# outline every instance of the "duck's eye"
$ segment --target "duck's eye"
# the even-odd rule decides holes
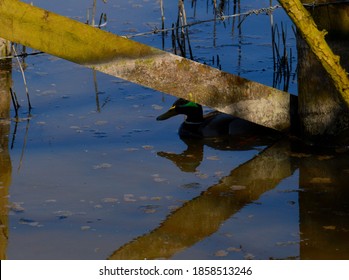
[[[198,107],[198,104],[194,102],[190,102],[192,101],[189,102],[181,106],[182,107]]]

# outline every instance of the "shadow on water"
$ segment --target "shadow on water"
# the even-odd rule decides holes
[[[171,152],[161,151],[157,153],[160,157],[166,158],[171,161],[183,172],[195,172],[204,159],[204,147],[206,146],[216,150],[227,151],[249,151],[257,147],[264,147],[272,145],[278,139],[282,137],[282,134],[276,131],[269,129],[238,119],[234,119],[231,124],[232,128],[231,135],[225,136],[202,138],[196,138],[180,137],[187,149],[178,154]]]
[[[262,195],[278,186],[281,181],[289,177],[298,169],[300,173],[299,206],[299,255],[295,258],[304,259],[349,259],[349,249],[346,241],[349,233],[349,224],[348,220],[349,206],[348,200],[349,192],[346,183],[349,170],[349,157],[348,153],[340,154],[312,154],[294,147],[294,143],[288,139],[283,139],[267,148],[254,158],[231,171],[229,175],[223,178],[216,184],[210,187],[199,196],[188,202],[172,213],[162,222],[160,226],[147,234],[139,237],[116,250],[108,259],[147,259],[170,258],[176,254],[190,247],[215,233],[226,220],[231,218],[248,205],[257,201]],[[180,169],[192,173],[202,158],[202,145],[194,145],[180,155],[163,155],[175,162]],[[191,160],[183,160],[187,157]]]
[[[138,238],[134,241],[122,247],[112,254],[111,259],[120,259],[169,258],[179,251],[191,246],[216,232],[222,223],[240,210],[246,205],[258,199],[264,193],[273,188],[283,179],[291,175],[293,170],[286,153],[287,149],[284,142],[280,143],[267,150],[252,160],[231,171],[229,175],[220,180],[220,182],[210,187],[198,197],[186,203],[169,216],[158,228],[148,234]],[[264,168],[267,167],[271,168],[267,175]]]

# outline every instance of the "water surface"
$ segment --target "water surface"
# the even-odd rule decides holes
[[[20,122],[16,122],[11,108],[11,122],[7,124],[8,136],[2,135],[3,141],[8,141],[8,150],[0,150],[2,179],[0,185],[5,196],[4,204],[9,205],[3,228],[8,230],[2,253],[7,259],[88,259],[151,258],[188,259],[336,259],[348,257],[348,191],[345,187],[349,168],[346,154],[303,151],[294,148],[288,140],[271,145],[251,139],[219,146],[208,142],[184,142],[177,136],[177,130],[183,118],[177,117],[164,122],[157,122],[156,117],[170,107],[175,98],[80,66],[45,54],[25,58],[25,72],[33,109],[28,113],[21,74],[17,64],[13,62],[12,84],[22,106],[19,111]],[[273,85],[274,69],[269,16],[263,14],[246,17],[239,30],[233,20],[200,24],[190,28],[190,37],[195,60],[267,85]],[[106,30],[121,35],[133,35],[161,27],[161,15],[158,1],[109,1],[105,5],[100,0],[97,4],[97,17],[104,11],[108,17]],[[84,22],[87,9],[91,9],[92,1],[77,0],[64,3],[37,0],[33,4]],[[186,3],[188,21],[213,18],[212,1],[197,1],[196,10]],[[161,34],[133,37],[133,39],[172,52],[171,32],[165,36],[164,46]],[[275,23],[287,26],[288,46],[296,54],[295,41],[290,22],[281,9],[273,13]],[[165,1],[166,28],[176,21],[177,1]],[[268,6],[270,1],[241,1],[241,12]],[[234,14],[234,1],[227,1],[224,14]],[[297,86],[294,80],[290,85],[289,91],[297,94]]]

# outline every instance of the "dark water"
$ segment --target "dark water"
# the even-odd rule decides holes
[[[2,256],[11,259],[118,259],[138,258],[203,259],[333,259],[348,258],[349,210],[347,180],[349,172],[348,156],[344,153],[317,153],[301,150],[288,140],[269,145],[255,138],[229,143],[229,147],[206,142],[183,142],[176,133],[183,118],[177,117],[164,122],[157,122],[156,117],[170,107],[175,98],[91,70],[45,54],[25,58],[25,72],[33,109],[28,116],[22,78],[17,64],[13,63],[13,86],[20,100],[20,121],[16,123],[11,109],[11,122],[6,122],[2,140],[10,148],[1,150],[1,188],[4,198],[2,202],[4,211],[2,228],[7,236],[2,242]],[[194,59],[267,85],[273,85],[274,69],[269,16],[262,14],[248,16],[238,30],[237,21],[214,22],[196,25],[189,29]],[[107,30],[120,35],[132,35],[162,27],[159,1],[97,1],[97,19],[103,11],[108,17]],[[92,7],[92,1],[75,0],[64,3],[53,1],[32,1],[36,5],[81,21],[86,21],[86,10]],[[196,9],[186,2],[188,21],[200,20],[213,18],[212,1],[197,1]],[[275,23],[284,25],[287,31],[287,49],[292,49],[294,72],[296,61],[295,39],[290,22],[280,8],[273,13]],[[172,52],[171,33],[165,36],[164,47],[161,34],[134,37],[133,39]],[[177,1],[165,1],[165,27],[171,27],[177,16]],[[268,6],[270,1],[241,1],[241,12]],[[223,14],[234,14],[234,1],[227,1]],[[291,79],[289,91],[297,94],[297,83]]]

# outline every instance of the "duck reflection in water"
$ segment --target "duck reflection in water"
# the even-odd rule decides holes
[[[184,172],[195,172],[203,159],[204,145],[220,150],[237,150],[237,151],[254,149],[261,146],[268,146],[272,144],[281,137],[280,133],[274,130],[241,119],[233,116],[216,111],[210,112],[204,115],[202,106],[200,104],[180,98],[176,100],[170,109],[163,114],[157,117],[158,121],[166,120],[177,115],[185,115],[186,118],[180,127],[178,133],[182,141],[187,145],[187,149],[178,154],[167,152],[158,152],[159,156],[164,157],[172,161]]]

